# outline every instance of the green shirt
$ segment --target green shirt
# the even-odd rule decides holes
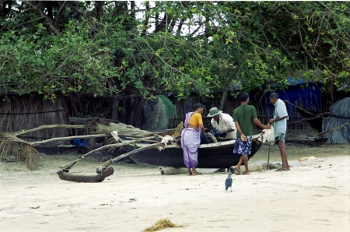
[[[234,110],[233,117],[235,122],[238,122],[244,135],[248,136],[252,136],[254,132],[253,131],[253,119],[257,118],[257,115],[255,107],[251,105],[241,105]],[[240,134],[237,130],[237,137],[240,137]]]

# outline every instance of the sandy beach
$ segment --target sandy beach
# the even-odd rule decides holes
[[[228,174],[209,170],[201,170],[203,175],[189,176],[185,174],[169,175],[161,175],[158,167],[144,166],[122,162],[114,165],[115,173],[100,183],[78,183],[60,180],[56,173],[60,166],[78,158],[80,154],[48,155],[40,154],[38,170],[28,171],[24,162],[0,163],[1,196],[0,201],[0,230],[4,232],[43,231],[142,231],[162,219],[168,219],[181,228],[168,228],[163,231],[290,231],[350,231],[350,144],[327,145],[320,147],[312,147],[287,144],[287,151],[292,171],[277,172],[273,170],[251,172],[251,175],[233,175],[233,191],[225,191],[224,182]],[[80,161],[70,170],[74,173],[95,174],[96,167],[103,162],[90,155],[86,160]],[[266,163],[269,148],[265,144],[250,161],[250,165]],[[280,162],[278,146],[273,145],[269,162]],[[306,161],[299,161],[299,157],[307,157]]]

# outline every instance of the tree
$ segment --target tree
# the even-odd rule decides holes
[[[213,97],[223,96],[222,103],[226,95],[243,88],[248,91],[257,88],[265,91],[273,89],[276,84],[280,87],[287,87],[287,77],[303,78],[307,81],[323,81],[330,92],[333,86],[344,86],[344,90],[350,90],[349,84],[349,5],[343,2],[169,2],[144,2],[138,6],[135,2],[116,2],[102,1],[90,2],[68,1],[30,1],[26,2],[2,1],[0,5],[0,77],[2,94],[13,92],[19,94],[35,92],[42,94],[47,98],[54,99],[57,94],[67,94],[73,92],[98,96],[141,94],[145,97],[172,91],[182,100],[194,92],[202,96]]]

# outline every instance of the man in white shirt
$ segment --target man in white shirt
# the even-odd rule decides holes
[[[216,133],[219,134],[219,138],[227,140],[234,139],[236,138],[236,127],[232,117],[228,114],[224,113],[221,111],[219,111],[217,107],[212,107],[214,108],[211,108],[207,117],[212,117],[211,122],[212,127],[216,129]]]
[[[273,120],[272,118],[269,122],[269,124],[274,124],[274,132],[279,148],[282,162],[282,166],[279,170],[278,168],[277,171],[286,171],[290,170],[290,169],[287,158],[286,151],[285,142],[285,138],[287,127],[287,121],[289,118],[285,104],[279,97],[277,93],[274,92],[270,94],[270,101],[275,107]]]

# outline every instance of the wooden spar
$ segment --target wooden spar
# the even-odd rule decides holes
[[[321,117],[323,117],[323,115],[317,115],[317,116],[309,118],[302,118],[301,120],[290,122],[288,122],[288,125],[292,124],[296,124],[300,123],[304,121],[311,121],[315,119],[317,119]]]
[[[155,143],[156,143],[160,141],[148,139],[142,139],[142,141],[146,142]],[[125,138],[128,139],[135,140],[138,139],[139,140],[141,138],[127,137]]]
[[[126,157],[139,152],[149,149],[165,145],[164,142],[158,142],[158,143],[147,145],[149,146],[143,146],[139,148],[126,153],[115,158],[107,161],[100,166],[98,166],[96,172],[98,173],[102,173],[103,170],[116,162]]]
[[[29,142],[17,137],[13,134],[9,133],[0,133],[2,140],[9,142],[7,143],[14,142],[30,145],[33,146],[40,144],[42,144],[55,141],[69,140],[77,138],[85,138],[104,137],[109,136],[109,134],[103,134],[85,135],[76,136],[60,137],[54,138],[46,140],[39,141]]]
[[[75,164],[82,159],[83,159],[89,155],[97,151],[109,148],[115,148],[127,145],[140,141],[147,140],[153,138],[154,138],[154,136],[150,136],[150,137],[143,138],[136,140],[129,141],[115,144],[111,144],[105,145],[90,151],[77,159],[67,164],[60,166],[61,169],[68,170]]]
[[[298,123],[304,121],[309,121],[325,116],[329,116],[330,114],[330,112],[317,113],[317,114],[311,112],[306,110],[301,107],[298,106],[291,103],[286,100],[283,100],[287,103],[304,112],[314,116],[315,117],[305,118],[304,118],[301,120],[293,122],[291,123]]]
[[[78,125],[60,124],[55,124],[53,125],[43,125],[32,129],[26,130],[21,131],[13,133],[13,135],[20,135],[36,131],[44,129],[61,128],[68,128],[84,129],[85,127],[85,125]]]
[[[332,132],[346,126],[350,125],[350,122],[346,123],[345,123],[334,127],[329,129],[329,130],[319,133],[318,136],[319,137],[323,136],[324,134]]]
[[[303,108],[293,104],[293,103],[288,102],[290,101],[285,100],[283,101],[293,106],[298,109],[303,111],[311,115],[315,115],[315,114],[308,111],[304,109]]]
[[[8,155],[6,154],[14,154],[19,157],[19,155],[17,147],[20,146],[22,147],[21,151],[21,155],[25,157],[33,157],[33,159],[26,159],[27,164],[29,169],[33,169],[31,163],[36,163],[36,154],[39,153],[34,146],[51,142],[65,140],[70,140],[78,138],[82,139],[86,138],[107,137],[111,131],[120,131],[115,129],[115,127],[111,127],[107,127],[102,130],[94,130],[94,134],[60,137],[52,138],[44,140],[34,141],[29,142],[19,137],[25,134],[45,129],[64,128],[71,129],[69,128],[80,129],[90,129],[89,125],[54,124],[55,125],[44,125],[34,128],[26,130],[23,130],[11,133],[0,133],[0,155],[2,159]],[[164,132],[152,132],[143,131],[137,128],[131,126],[120,123],[116,127],[119,128],[119,127],[123,129],[122,133],[119,133],[125,136],[136,136],[136,134],[142,138],[144,138],[148,136],[152,139],[155,135],[159,133],[159,137],[163,133],[170,133],[170,131]],[[95,125],[97,127],[101,124],[94,121],[94,125],[90,124],[93,129]],[[34,160],[35,162],[28,163],[28,160]]]
[[[85,183],[101,182],[107,177],[113,174],[114,172],[114,168],[109,166],[120,160],[132,154],[148,149],[164,145],[163,141],[158,143],[154,144],[153,144],[139,148],[110,160],[97,167],[97,171],[96,169],[97,174],[93,175],[84,175],[67,173],[69,172],[69,170],[63,169],[60,170],[56,173],[58,174],[60,179],[62,180],[78,182],[87,182]],[[74,165],[77,161],[75,161]]]
[[[317,112],[311,111],[313,112],[308,111],[285,100],[285,102],[295,107],[299,113],[300,113],[303,118],[300,120],[292,122],[288,122],[288,125],[293,124],[299,123],[305,121],[307,121],[309,125],[315,129],[319,132],[323,131],[322,130],[322,125],[323,117],[329,116],[331,114],[328,112]]]
[[[57,141],[70,140],[78,138],[82,139],[83,138],[90,138],[103,137],[110,136],[110,134],[95,134],[91,135],[84,135],[74,136],[62,137],[58,137],[50,139],[40,141],[30,142],[30,144],[34,146],[34,145],[47,143],[50,142]]]

